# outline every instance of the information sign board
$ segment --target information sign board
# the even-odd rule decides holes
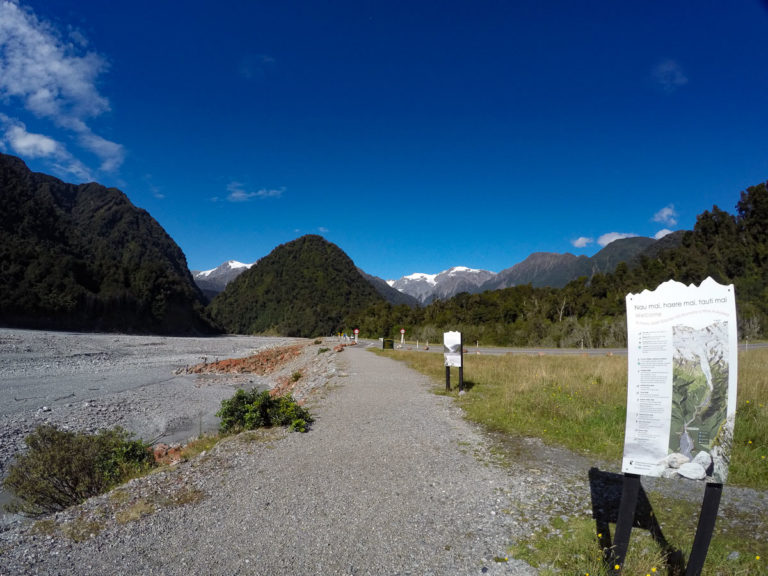
[[[723,286],[708,278],[698,287],[673,281],[664,282],[656,290],[627,295],[628,379],[627,414],[622,472],[648,476],[681,477],[723,484],[727,478],[736,408],[737,364],[737,333],[734,289],[732,285]]]
[[[462,352],[462,336],[460,332],[456,331],[444,333],[444,352],[445,366],[452,367],[462,367],[462,361],[463,357]]]

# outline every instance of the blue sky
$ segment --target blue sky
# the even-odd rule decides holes
[[[230,258],[249,263],[302,234],[316,233],[339,245],[366,272],[390,279],[417,272],[435,273],[455,265],[499,271],[538,251],[594,255],[609,239],[622,235],[654,236],[666,230],[692,229],[697,214],[716,205],[732,213],[743,189],[768,180],[768,48],[768,3],[757,0],[716,1],[386,1],[145,1],[105,3],[101,0],[0,1],[0,151],[22,157],[31,168],[76,183],[93,180],[122,189],[136,205],[149,211],[180,245],[191,269],[209,269]]]

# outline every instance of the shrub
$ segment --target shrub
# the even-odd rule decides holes
[[[120,428],[102,431],[95,435],[59,430],[53,425],[40,426],[24,440],[30,450],[17,458],[16,463],[11,466],[3,485],[19,499],[7,507],[9,510],[29,515],[38,515],[62,510],[108,490],[132,477],[142,474],[154,465],[154,460],[148,446],[139,440],[133,440],[129,433]]]
[[[221,408],[216,414],[221,418],[220,427],[221,431],[226,433],[272,426],[291,426],[291,430],[307,431],[307,425],[314,421],[306,409],[298,405],[292,397],[272,397],[268,391],[260,392],[254,388],[248,392],[239,389],[231,399],[222,401]]]
[[[318,354],[321,354],[329,351],[330,349],[326,347],[322,347],[318,349]]]

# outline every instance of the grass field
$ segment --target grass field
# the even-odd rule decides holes
[[[599,460],[616,461],[618,468],[622,456],[627,394],[627,360],[625,356],[540,355],[509,355],[499,356],[466,354],[463,376],[468,393],[460,397],[456,395],[456,369],[453,373],[453,394],[469,418],[491,430],[514,436],[532,436]],[[754,349],[739,355],[739,371],[737,413],[728,485],[768,490],[768,349]],[[539,567],[543,574],[604,575],[614,571],[604,566],[593,519],[573,518],[516,545],[511,553]],[[765,558],[768,548],[765,541],[756,541],[753,527],[761,518],[745,517],[740,521],[728,523],[728,530],[718,531],[717,524],[703,574],[725,576],[768,574]],[[648,494],[667,538],[687,558],[690,551],[700,504],[667,499],[657,494]],[[663,553],[646,532],[634,530],[623,574],[657,575],[674,574]],[[381,351],[384,355],[406,362],[413,368],[434,378],[437,392],[442,393],[446,376],[442,355],[411,351]]]

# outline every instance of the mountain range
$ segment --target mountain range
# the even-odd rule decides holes
[[[590,278],[595,274],[613,272],[620,262],[630,263],[643,256],[652,257],[661,250],[677,247],[682,241],[683,231],[678,231],[658,240],[645,237],[634,237],[616,240],[591,257],[545,252],[533,253],[523,261],[498,273],[460,266],[454,267],[436,274],[414,273],[395,280],[385,280],[358,270],[376,289],[383,298],[393,305],[405,304],[411,307],[418,305],[427,305],[436,299],[447,300],[463,292],[472,294],[529,284],[535,287],[547,287],[560,288],[580,277]],[[229,261],[212,270],[193,273],[195,281],[210,299],[225,288],[227,284],[250,266],[233,261]]]

